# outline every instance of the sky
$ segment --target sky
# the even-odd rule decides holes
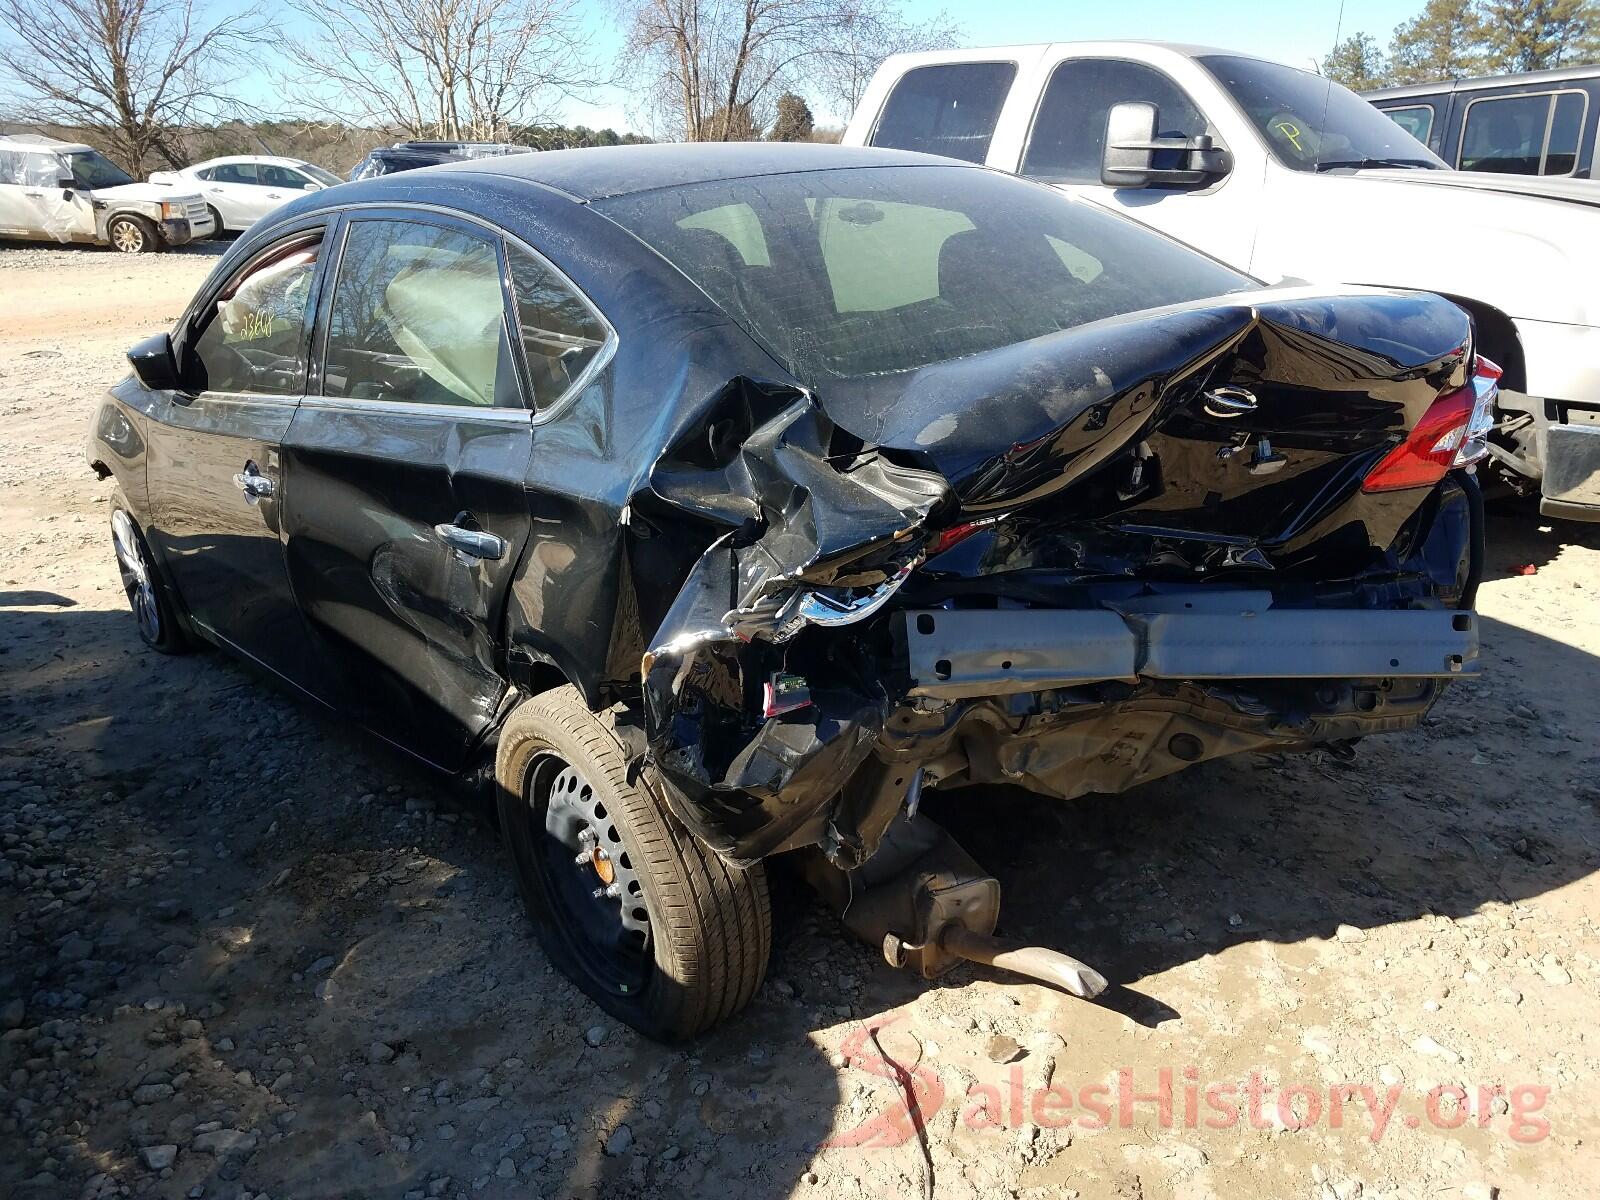
[[[1304,68],[1326,55],[1337,39],[1358,31],[1367,32],[1386,45],[1394,26],[1420,12],[1423,0],[1343,0],[1300,0],[1286,5],[1250,0],[1124,0],[1112,3],[1073,3],[1068,0],[902,0],[902,11],[909,19],[925,19],[943,10],[965,29],[965,45],[980,46],[1056,41],[1137,38],[1199,43],[1273,59]],[[565,102],[561,115],[565,123],[646,132],[628,113],[625,95],[614,91],[596,96],[594,103]],[[611,57],[622,39],[607,6],[595,5],[592,31],[597,49]],[[818,114],[820,122],[844,123],[849,114]]]
[[[1273,59],[1306,69],[1327,54],[1337,39],[1357,31],[1369,32],[1386,45],[1394,26],[1420,12],[1423,0],[1304,0],[1274,6],[1254,0],[1126,0],[1088,4],[1061,0],[901,0],[902,12],[912,20],[928,19],[942,10],[965,29],[964,45],[978,46],[1095,39],[1144,38],[1205,44]],[[598,90],[588,101],[566,100],[559,105],[555,117],[563,123],[646,133],[642,113],[630,113],[626,92],[615,88]],[[614,15],[618,6],[599,0],[581,0],[595,52],[610,63],[622,48],[623,34]],[[264,78],[242,81],[245,100],[273,109],[272,84]],[[818,112],[818,124],[843,124],[850,114]]]

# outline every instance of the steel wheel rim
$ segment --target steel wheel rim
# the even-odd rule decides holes
[[[153,581],[131,518],[119,508],[112,515],[113,542],[123,586],[141,630],[150,641],[159,641],[161,634],[161,621]]]
[[[133,221],[122,220],[114,223],[111,232],[112,243],[121,252],[137,252],[143,248],[145,234]]]
[[[534,844],[532,856],[552,917],[578,965],[598,986],[621,997],[640,994],[652,965],[652,936],[640,878],[623,845],[614,819],[581,771],[552,751],[536,757],[528,772],[525,799]],[[609,894],[594,896],[595,889],[607,889]],[[594,850],[600,851],[600,866],[594,862]],[[577,860],[588,853],[588,863]]]

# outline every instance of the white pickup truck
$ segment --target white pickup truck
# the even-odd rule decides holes
[[[1456,172],[1387,117],[1351,92],[1314,74],[1220,50],[1160,43],[1085,41],[891,56],[879,70],[845,132],[844,143],[916,150],[977,162],[1031,178],[1146,223],[1265,281],[1289,279],[1421,289],[1443,294],[1472,312],[1480,348],[1505,370],[1492,453],[1505,478],[1521,491],[1538,492],[1545,515],[1600,521],[1600,183]]]

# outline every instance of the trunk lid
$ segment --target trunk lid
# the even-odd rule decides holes
[[[842,383],[817,395],[829,418],[870,445],[943,476],[958,503],[951,523],[1042,506],[1109,465],[1099,488],[1079,490],[1071,514],[1080,521],[1132,516],[1197,534],[1282,540],[1294,526],[1353,498],[1365,469],[1399,441],[1440,393],[1465,383],[1471,331],[1468,315],[1447,300],[1424,294],[1369,290],[1324,294],[1310,288],[1264,292],[1134,314],[916,371]]]

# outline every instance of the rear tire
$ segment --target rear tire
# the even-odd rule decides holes
[[[499,821],[526,906],[541,943],[553,963],[610,1014],[650,1037],[667,1042],[687,1039],[730,1017],[748,1003],[763,979],[770,951],[771,929],[767,884],[761,865],[743,871],[727,864],[683,829],[642,783],[628,781],[627,757],[608,712],[591,713],[573,687],[563,687],[525,701],[508,719],[500,734],[496,763]]]
[[[143,217],[132,214],[121,214],[111,219],[107,227],[107,239],[112,248],[123,253],[135,254],[152,252],[160,248],[160,239],[154,225]]]

